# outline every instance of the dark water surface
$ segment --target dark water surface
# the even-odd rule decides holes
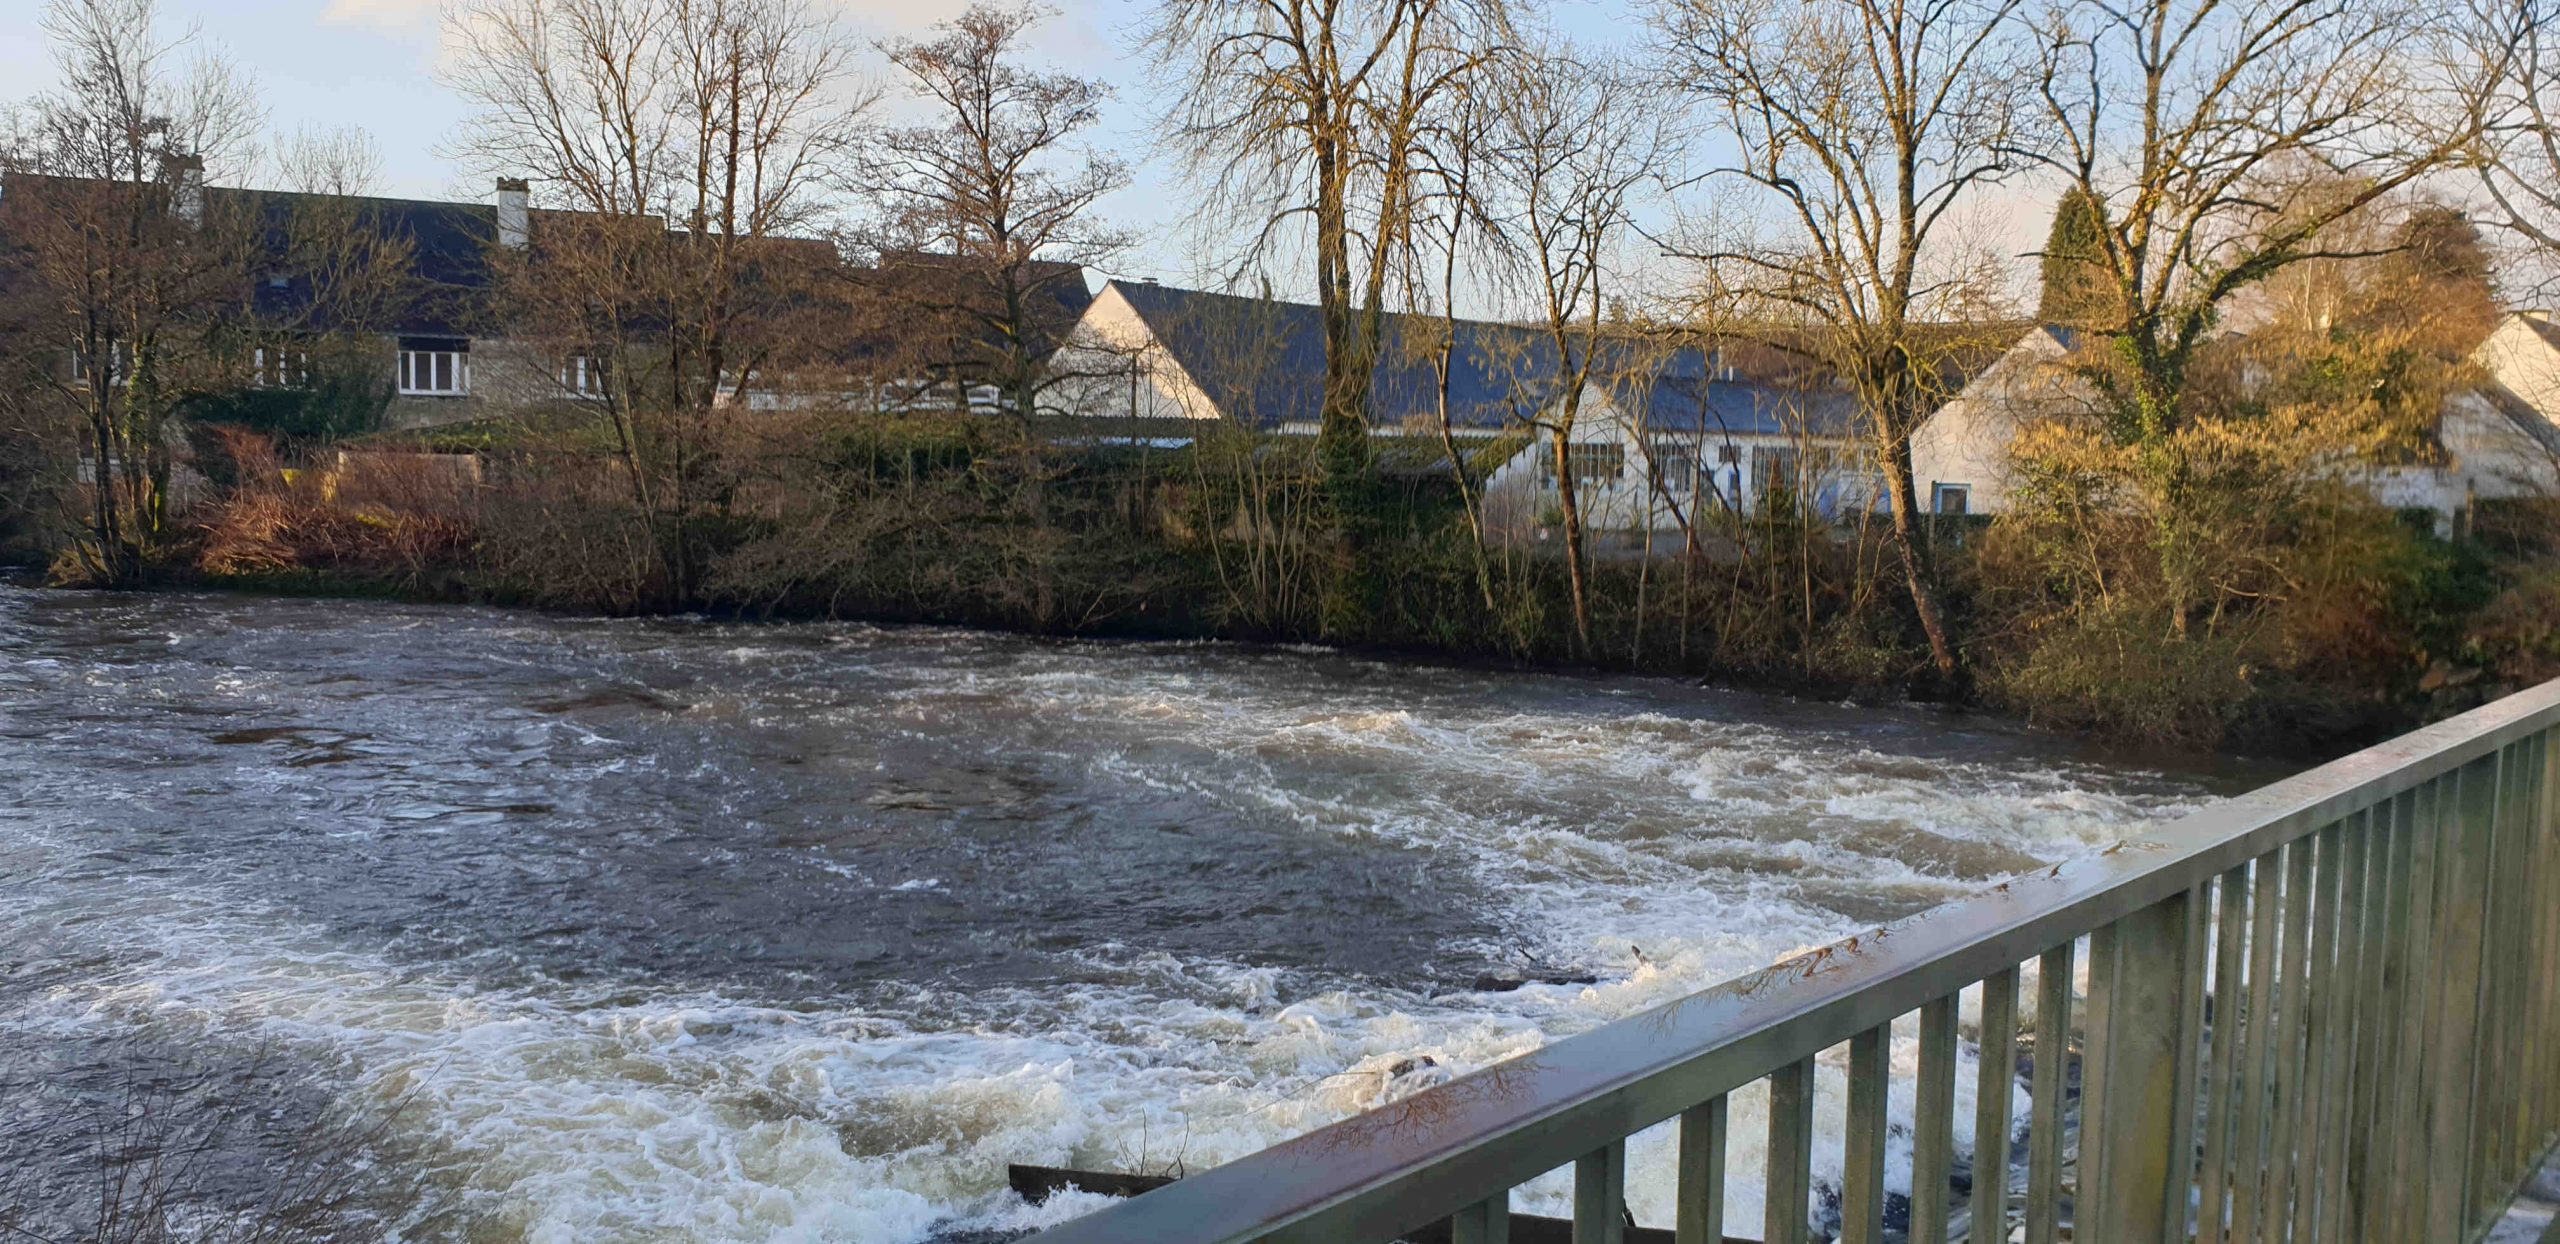
[[[174,1099],[257,1104],[206,1164],[212,1222],[265,1194],[297,1138],[380,1119],[371,1233],[406,1239],[908,1240],[1047,1220],[1001,1191],[1005,1161],[1198,1169],[1393,1096],[2107,840],[2251,777],[2138,770],[1983,722],[1698,690],[1668,681],[1422,669],[1330,653],[1197,645],[1062,644],[938,629],[565,620],[481,610],[225,597],[113,597],[0,589],[0,1107],[2,1196],[36,1204],[76,1182],[93,1118],[137,1077],[183,1069]],[[1664,1215],[1668,1152],[1647,1139],[1631,1158],[1638,1215]],[[1473,993],[1476,977],[1530,965],[1573,967],[1600,982]]]

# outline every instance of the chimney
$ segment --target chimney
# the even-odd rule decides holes
[[[162,157],[162,175],[169,188],[171,212],[191,226],[201,225],[204,204],[203,161],[198,155],[170,155]]]
[[[526,178],[502,177],[496,183],[496,221],[497,239],[500,245],[513,249],[523,249],[529,242],[529,186]]]

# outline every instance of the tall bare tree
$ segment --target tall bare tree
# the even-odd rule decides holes
[[[872,136],[852,178],[884,211],[887,245],[938,251],[948,259],[918,273],[889,272],[885,292],[950,324],[955,342],[945,367],[960,377],[993,383],[1018,417],[1032,417],[1052,379],[1043,367],[1067,326],[1057,322],[1067,283],[1083,280],[1083,267],[1104,265],[1127,246],[1126,235],[1094,219],[1093,205],[1129,179],[1123,161],[1075,145],[1098,121],[1110,90],[1097,80],[1025,66],[1023,42],[1045,12],[1036,6],[978,3],[929,40],[899,40],[882,45],[910,94],[931,105],[935,117],[922,125],[883,127]]]
[[[2086,321],[2111,347],[2090,357],[2083,370],[2106,395],[2110,434],[2137,451],[2138,483],[2152,498],[2153,540],[2173,638],[2187,636],[2194,613],[2220,597],[2207,552],[2215,543],[2193,498],[2195,471],[2182,434],[2194,420],[2186,398],[2190,368],[2233,296],[2296,263],[2367,253],[2337,227],[2386,196],[2471,159],[2486,119],[2483,87],[2497,66],[2446,59],[2439,13],[2389,0],[2056,0],[2035,19],[2040,49],[2034,77],[2043,135],[2024,152],[2060,177],[2099,219],[2080,263],[2095,270]]]
[[[2522,242],[2535,259],[2526,278],[2546,290],[2560,284],[2560,4],[2550,0],[2475,0],[2470,55],[2499,70],[2490,87],[2483,116],[2487,158],[2479,163],[2479,176],[2494,206],[2493,221]]]
[[[1868,439],[1887,494],[1903,577],[1940,678],[1958,677],[1959,659],[1919,524],[1909,438],[1938,398],[1945,335],[1927,331],[1934,310],[1964,278],[1943,233],[1955,207],[2008,172],[2022,101],[2012,69],[2011,18],[2022,0],[1818,0],[1776,7],[1750,0],[1667,0],[1658,11],[1676,83],[1700,97],[1731,128],[1739,157],[1709,175],[1755,190],[1745,219],[1774,226],[1694,249],[1725,287],[1743,291],[1754,320],[1787,327],[1786,343],[1811,353],[1848,383],[1865,415]]]
[[[1554,367],[1542,380],[1554,386],[1532,423],[1546,434],[1563,523],[1576,641],[1586,654],[1592,644],[1583,513],[1578,495],[1585,472],[1572,447],[1593,386],[1619,387],[1638,358],[1603,328],[1620,244],[1632,233],[1637,194],[1658,176],[1670,144],[1663,117],[1640,82],[1616,66],[1595,62],[1561,46],[1513,60],[1501,75],[1496,135],[1505,214],[1522,255],[1535,305],[1533,322]]]
[[[1158,77],[1173,95],[1171,123],[1175,144],[1211,192],[1207,211],[1253,227],[1257,254],[1302,226],[1311,246],[1325,357],[1319,457],[1336,482],[1364,479],[1369,468],[1370,391],[1379,354],[1388,286],[1412,234],[1435,106],[1456,86],[1500,56],[1510,37],[1502,0],[1159,0],[1147,37]]]
[[[853,78],[853,44],[805,0],[475,0],[449,16],[456,56],[449,80],[478,109],[459,147],[466,162],[484,173],[529,179],[539,207],[503,275],[502,313],[513,329],[591,364],[605,382],[588,395],[607,422],[669,595],[687,599],[700,579],[697,524],[730,503],[733,411],[808,345],[809,275],[834,263],[832,247],[806,240],[832,223],[828,177],[854,146],[870,97]]]
[[[2481,65],[2441,73],[2438,14],[2392,0],[2060,0],[2037,15],[2039,141],[2018,148],[2098,208],[2092,261],[2099,270],[2094,327],[2114,341],[2120,366],[2099,373],[2119,395],[2116,435],[2129,442],[2157,442],[2179,430],[2185,370],[2230,296],[2295,262],[2340,255],[2324,241],[2331,227],[2406,186],[2469,159],[2482,129]]]
[[[1498,615],[1483,503],[1458,436],[1458,412],[1452,405],[1454,383],[1463,352],[1483,346],[1459,341],[1457,310],[1461,272],[1483,277],[1508,265],[1517,256],[1509,234],[1491,206],[1497,112],[1491,100],[1500,88],[1478,77],[1457,84],[1438,108],[1437,139],[1426,146],[1437,157],[1424,166],[1424,189],[1417,197],[1417,232],[1420,243],[1405,253],[1412,271],[1400,281],[1407,299],[1419,307],[1437,307],[1437,317],[1415,314],[1409,347],[1426,352],[1433,372],[1435,429],[1468,525],[1477,588],[1488,617]]]
[[[170,32],[152,0],[57,0],[44,15],[62,83],[13,110],[4,160],[10,191],[0,198],[0,227],[16,349],[42,355],[37,391],[11,394],[14,404],[47,403],[77,411],[85,470],[84,574],[111,585],[134,583],[168,531],[178,409],[194,394],[238,383],[223,361],[223,331],[238,322],[251,231],[235,210],[206,209],[204,170],[227,170],[253,150],[262,120],[246,81],[210,54],[183,61],[196,32]]]

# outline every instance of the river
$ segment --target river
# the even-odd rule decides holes
[[[152,1111],[222,1120],[192,1176],[196,1228],[248,1221],[311,1136],[351,1132],[366,1156],[357,1233],[387,1239],[910,1242],[1022,1229],[1089,1207],[1076,1196],[1030,1208],[1004,1190],[1005,1162],[1191,1171],[2116,837],[2263,775],[2124,763],[1992,722],[1700,689],[1671,680],[1450,670],[1308,649],[1045,641],[926,627],[561,619],[479,609],[221,596],[0,592],[0,1143],[0,1192],[34,1216],[75,1213],[102,1126]],[[1669,1149],[1650,1135],[1631,1151],[1631,1201],[1641,1221],[1668,1221]],[[1750,1103],[1737,1102],[1737,1170],[1752,1169]],[[1524,1210],[1562,1204],[1554,1178],[1521,1193]],[[1497,990],[1480,976],[1590,976]]]

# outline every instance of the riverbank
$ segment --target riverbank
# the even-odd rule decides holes
[[[924,421],[788,433],[754,455],[767,469],[678,520],[638,507],[614,488],[610,464],[582,451],[485,448],[477,454],[347,453],[289,470],[266,443],[235,434],[209,492],[148,562],[138,585],[509,605],[573,615],[674,615],[952,624],[1034,635],[1304,643],[1483,667],[1646,673],[1811,696],[1966,707],[2120,745],[2312,759],[2332,755],[2560,673],[2560,524],[2543,510],[2480,511],[2455,540],[2369,506],[2333,501],[2316,530],[2298,534],[2282,592],[2185,630],[2134,587],[2056,593],[2048,535],[2029,520],[1969,521],[1933,530],[1931,548],[1964,665],[1953,682],[1937,676],[1899,583],[1899,556],[1879,523],[1838,527],[1786,512],[1724,522],[1689,555],[1649,547],[1590,558],[1577,582],[1553,542],[1478,539],[1462,494],[1430,474],[1386,478],[1363,499],[1359,523],[1330,520],[1322,483],[1263,440],[1029,451],[987,424]],[[20,547],[55,556],[56,580],[83,577],[61,546],[21,535]]]

